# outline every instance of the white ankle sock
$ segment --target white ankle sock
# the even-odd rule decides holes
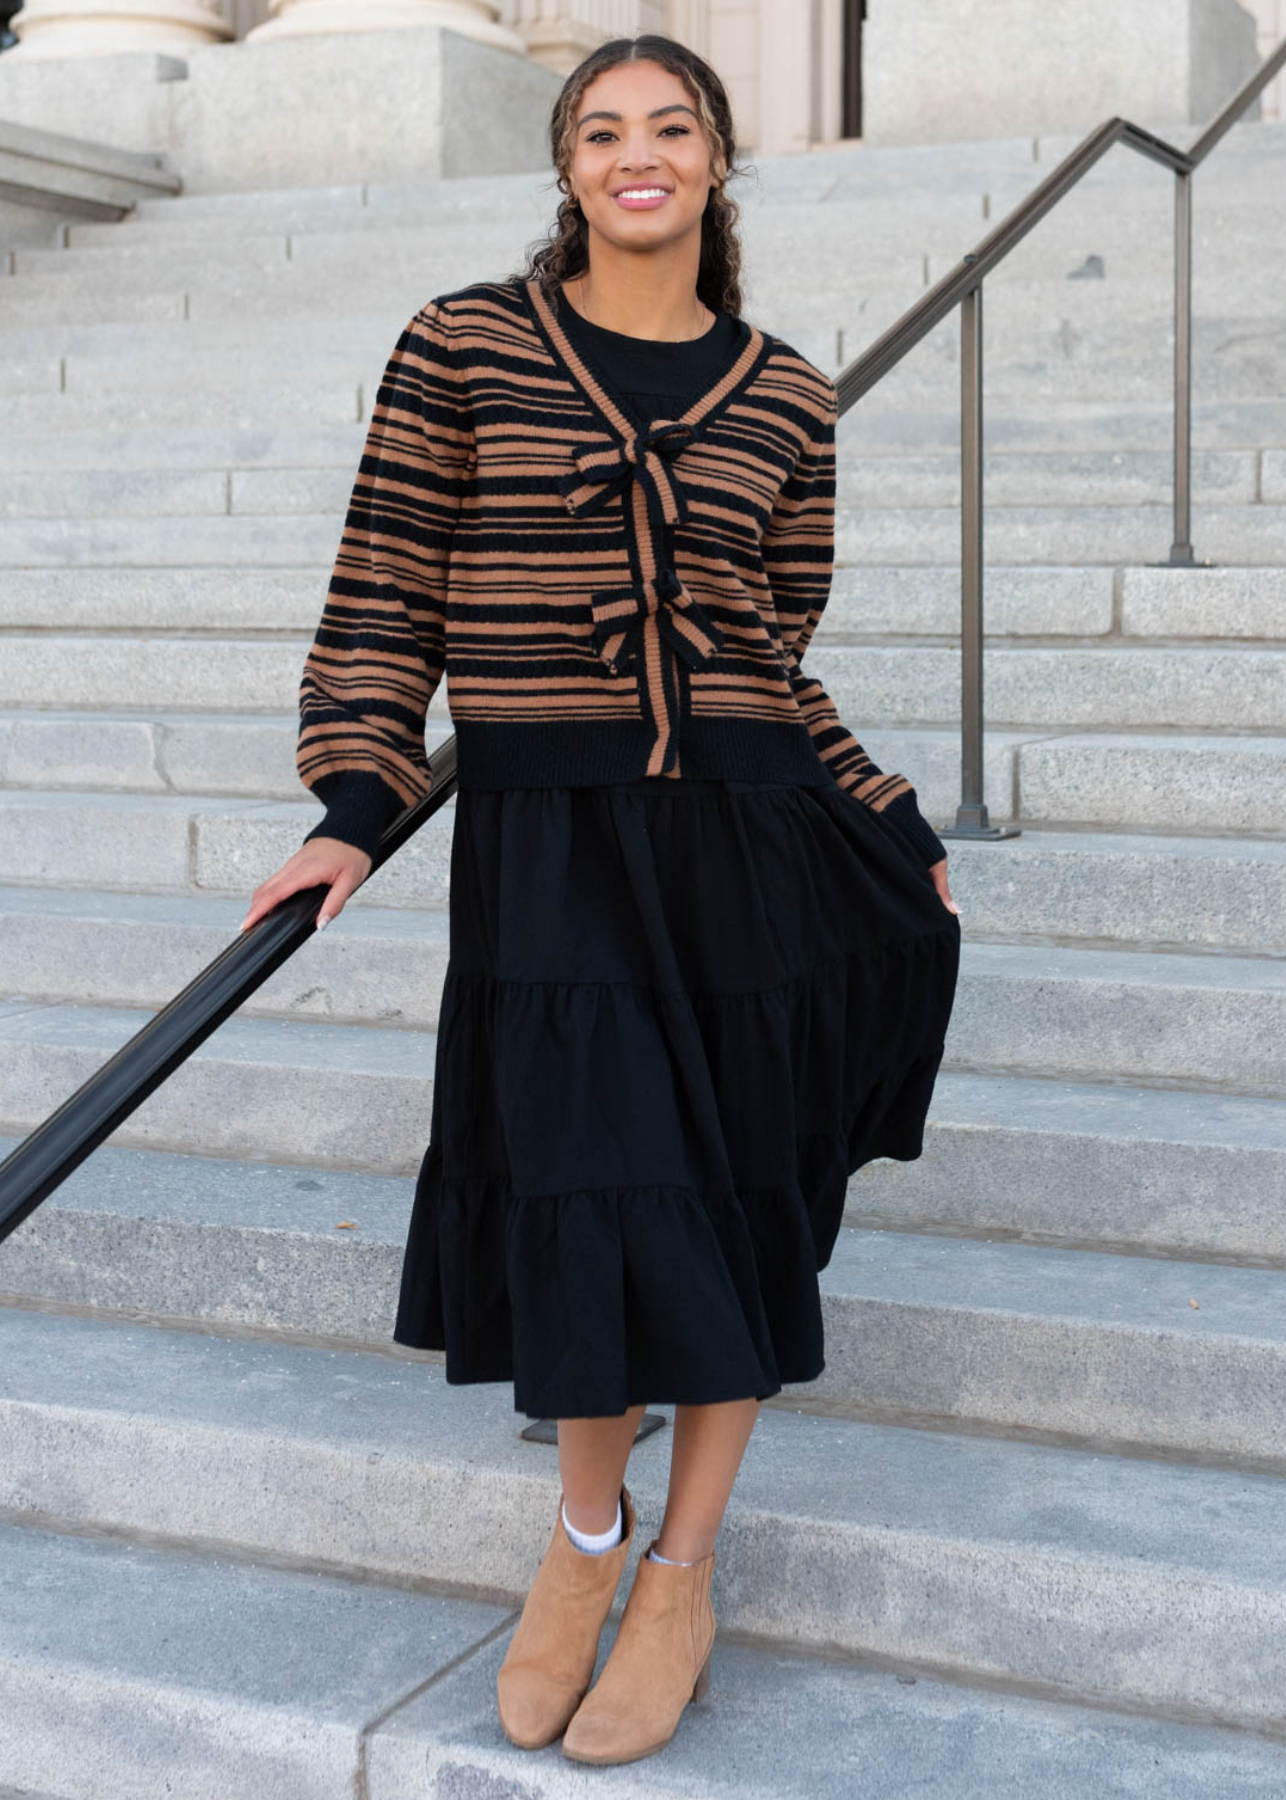
[[[692,1561],[685,1562],[667,1558],[661,1556],[653,1549],[648,1552],[649,1559],[664,1563],[668,1563],[674,1566],[694,1566],[695,1559]]]
[[[601,1554],[620,1543],[623,1525],[621,1503],[618,1495],[616,1519],[614,1524],[601,1534],[590,1534],[579,1531],[569,1523],[564,1500],[562,1508],[562,1521],[569,1537],[578,1549],[590,1554]]]

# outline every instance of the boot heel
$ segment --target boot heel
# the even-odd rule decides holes
[[[701,1669],[698,1673],[691,1697],[693,1701],[700,1701],[707,1693],[710,1683],[710,1668],[712,1649],[707,1655]]]

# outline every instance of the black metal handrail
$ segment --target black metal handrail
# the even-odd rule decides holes
[[[835,380],[842,414],[894,366],[958,304],[962,306],[962,716],[964,795],[955,825],[939,835],[992,839],[1016,834],[1016,827],[989,827],[982,797],[982,381],[981,287],[983,279],[1116,141],[1174,169],[1179,183],[1176,211],[1176,322],[1175,539],[1171,559],[1177,567],[1193,565],[1188,532],[1190,440],[1191,173],[1286,61],[1285,40],[1186,153],[1119,117],[1095,130],[972,251]],[[315,887],[290,896],[233,942],[0,1163],[0,1241],[5,1238],[312,935],[325,888]],[[386,862],[455,791],[456,739],[450,736],[428,759],[430,792],[388,826],[373,857],[372,872]]]
[[[886,332],[841,371],[835,382],[841,416],[878,383],[959,304],[962,336],[961,375],[961,676],[962,794],[954,826],[941,829],[940,837],[992,841],[1020,835],[1019,827],[990,825],[983,789],[983,387],[982,287],[984,279],[1117,142],[1175,171],[1174,531],[1168,567],[1196,567],[1191,539],[1191,368],[1192,174],[1256,97],[1286,64],[1285,39],[1187,151],[1122,118],[1112,118],[1086,136],[1058,166]]]
[[[315,932],[317,915],[328,888],[318,885],[292,894],[237,938],[0,1163],[0,1241],[7,1236]],[[387,826],[373,855],[371,874],[389,860],[449,798],[456,788],[456,738],[451,735],[428,759],[430,791]]]

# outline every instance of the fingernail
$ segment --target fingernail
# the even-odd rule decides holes
[[[320,915],[317,921],[316,929],[320,931],[324,930],[330,922],[329,916],[325,915]]]

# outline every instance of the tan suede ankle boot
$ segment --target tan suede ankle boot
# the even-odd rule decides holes
[[[641,1556],[614,1643],[600,1675],[567,1726],[562,1746],[565,1757],[595,1765],[636,1760],[662,1749],[672,1738],[689,1699],[700,1700],[708,1689],[716,1620],[709,1594],[716,1552],[690,1565],[655,1562],[647,1554],[659,1540],[655,1537]]]
[[[520,1748],[542,1748],[561,1734],[589,1686],[597,1658],[602,1627],[608,1615],[633,1539],[636,1516],[629,1488],[621,1486],[622,1534],[619,1544],[597,1555],[580,1550],[568,1536],[562,1519],[563,1497],[560,1493],[554,1529],[497,1676],[499,1715],[507,1738]]]

